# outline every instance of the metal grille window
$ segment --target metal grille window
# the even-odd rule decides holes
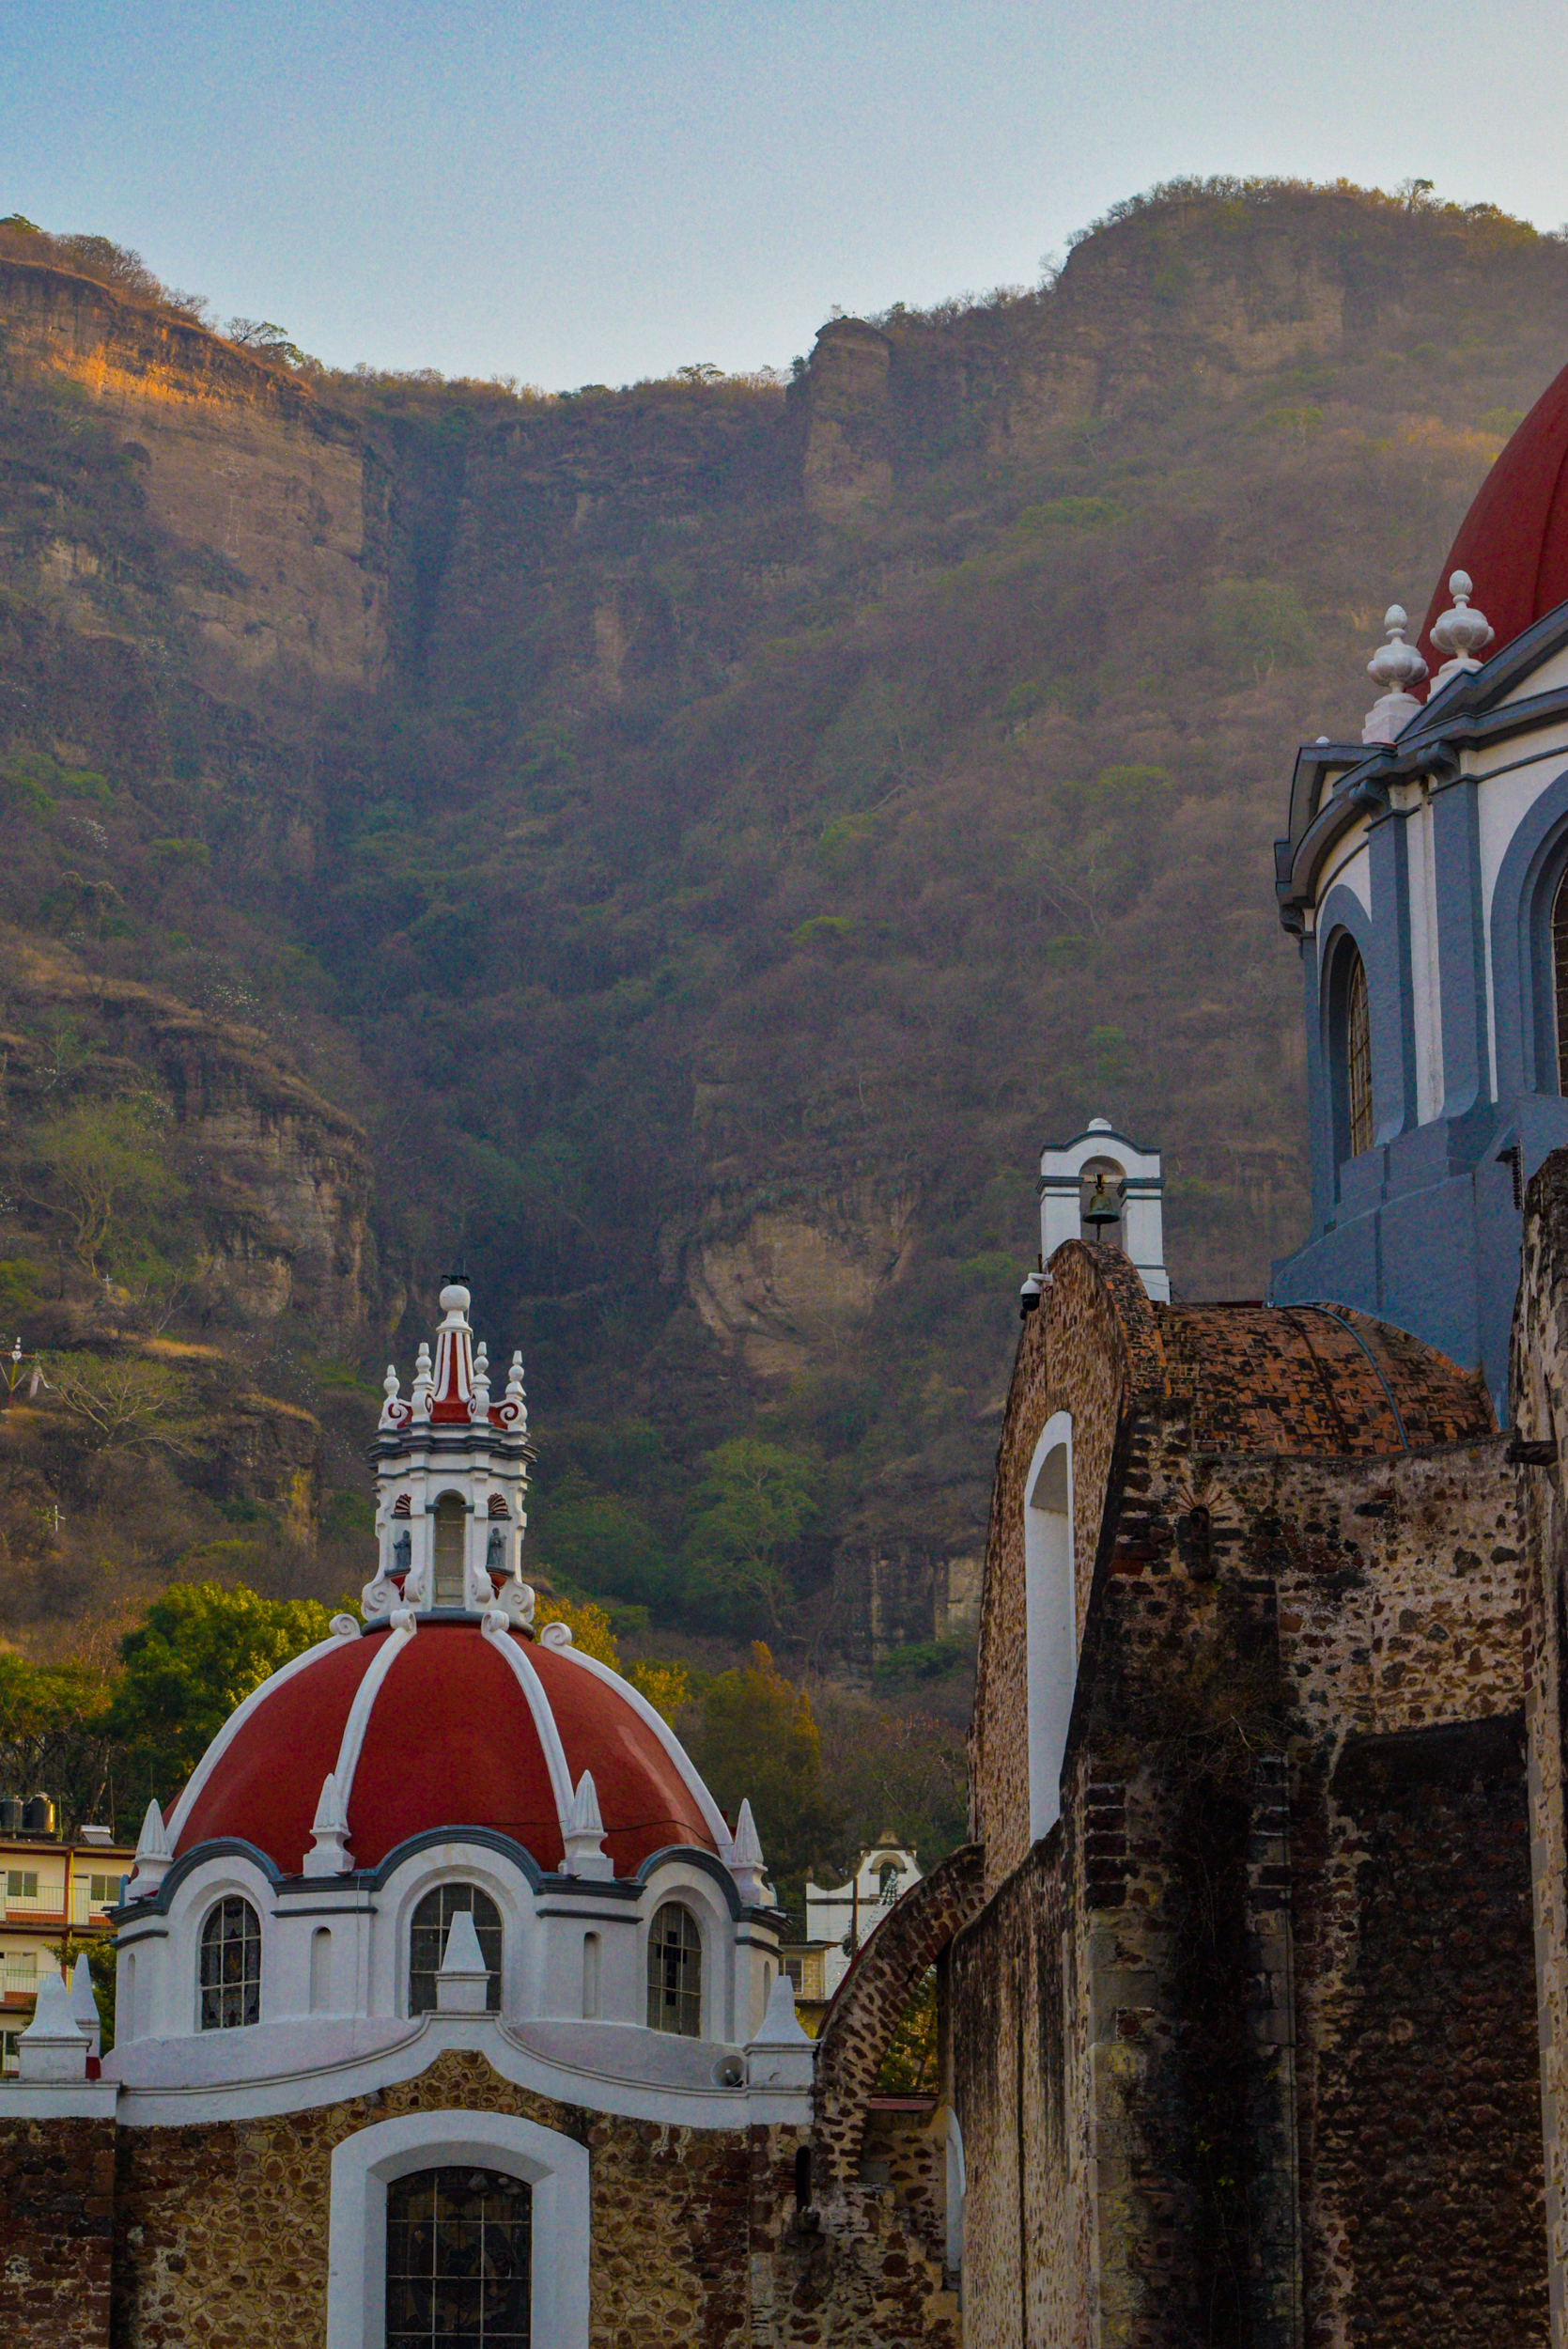
[[[1353,1159],[1373,1146],[1374,1131],[1369,1008],[1365,970],[1359,955],[1352,956],[1345,991],[1345,1069],[1348,1155]]]
[[[202,1930],[200,1958],[201,2029],[205,2030],[246,2026],[258,2022],[261,1958],[260,1922],[253,1906],[240,1896],[227,1896],[210,1912]]]
[[[695,1919],[684,1906],[668,1902],[658,1910],[649,1937],[647,1967],[647,2025],[651,2029],[679,2035],[701,2036],[701,1937]]]
[[[1553,988],[1557,1034],[1558,1087],[1560,1093],[1568,1095],[1568,871],[1564,872],[1553,904],[1552,927]]]
[[[437,1979],[453,1917],[463,1910],[471,1911],[488,1973],[487,2012],[501,2011],[502,1922],[496,1905],[483,1890],[464,1882],[442,1884],[425,1896],[415,1907],[411,1929],[409,1996],[410,2015],[437,2011]]]
[[[511,2176],[481,2170],[445,2168],[424,2170],[393,2182],[387,2191],[386,2349],[415,2349],[416,2344],[447,2344],[449,2349],[526,2349],[530,2341],[532,2196],[529,2185]]]

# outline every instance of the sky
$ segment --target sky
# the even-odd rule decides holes
[[[1038,280],[1044,262],[1115,201],[1175,176],[1275,175],[1386,186],[1428,178],[1444,200],[1495,203],[1548,229],[1568,218],[1568,54],[1560,6],[1515,0],[1446,11],[1396,0],[0,0],[0,206],[54,231],[94,231],[136,249],[165,284],[207,296],[217,315],[272,319],[323,362],[514,378],[549,389],[625,382],[704,362],[730,372],[790,366],[835,307],[862,315]]]

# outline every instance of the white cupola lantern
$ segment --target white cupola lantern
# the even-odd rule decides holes
[[[442,1285],[433,1362],[428,1345],[419,1346],[411,1394],[402,1396],[397,1370],[389,1364],[372,1460],[378,1479],[379,1569],[362,1595],[366,1621],[408,1613],[484,1614],[499,1610],[513,1626],[532,1625],[536,1595],[520,1576],[531,1445],[520,1353],[514,1352],[503,1396],[494,1402],[487,1346],[474,1347],[468,1315],[471,1291],[456,1277]]]
[[[1079,1135],[1064,1143],[1046,1145],[1040,1161],[1041,1259],[1047,1267],[1054,1252],[1070,1239],[1120,1247],[1134,1264],[1152,1300],[1169,1302],[1171,1283],[1163,1262],[1161,1158],[1158,1153],[1141,1149],[1102,1118],[1096,1118]]]

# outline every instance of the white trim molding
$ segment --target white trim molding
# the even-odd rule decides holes
[[[327,2349],[380,2349],[385,2338],[386,2205],[389,2183],[417,2170],[452,2165],[484,2168],[524,2179],[533,2190],[532,2340],[535,2349],[588,2349],[590,2292],[590,2161],[586,2148],[565,2135],[520,2117],[485,2111],[444,2109],[410,2114],[371,2125],[338,2143],[332,2156]]]

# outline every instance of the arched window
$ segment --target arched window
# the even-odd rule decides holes
[[[702,1946],[698,1924],[689,1909],[679,1903],[666,1903],[658,1910],[649,1937],[647,1963],[647,2024],[650,2029],[680,2035],[701,2036],[701,1987]]]
[[[206,2030],[247,2026],[258,2022],[261,1959],[260,1924],[256,1911],[242,1897],[232,1895],[222,1899],[210,1912],[202,1928],[199,1976],[201,2030]]]
[[[1557,1053],[1556,1066],[1558,1092],[1568,1097],[1568,867],[1565,868],[1553,901],[1551,923],[1551,949]]]
[[[438,1608],[463,1609],[466,1603],[464,1555],[467,1517],[466,1505],[458,1494],[448,1492],[440,1496],[435,1509],[434,1542],[433,1605]]]
[[[532,2189],[522,2179],[490,2170],[450,2167],[426,2170],[391,2181],[387,2190],[385,2341],[388,2349],[427,2349],[444,2341],[484,2344],[486,2349],[526,2349],[531,2338]]]
[[[471,1911],[487,1971],[487,2012],[500,2012],[503,1942],[501,1917],[494,1902],[480,1888],[462,1882],[442,1883],[425,1895],[414,1909],[411,1930],[408,2011],[411,2016],[437,2011],[437,1979],[453,1917],[462,1911]]]
[[[1066,1414],[1057,1414],[1043,1430],[1024,1487],[1024,1540],[1030,1838],[1034,1843],[1048,1833],[1060,1815],[1060,1783],[1073,1703],[1077,1664],[1077,1619],[1071,1493],[1071,1422]]]
[[[1331,965],[1328,998],[1328,1050],[1334,1154],[1337,1162],[1356,1158],[1372,1147],[1374,1136],[1369,1000],[1365,967],[1358,950],[1346,939],[1342,939]]]
[[[878,1871],[878,1899],[882,1905],[891,1905],[898,1898],[899,1871],[895,1862],[886,1861]]]

